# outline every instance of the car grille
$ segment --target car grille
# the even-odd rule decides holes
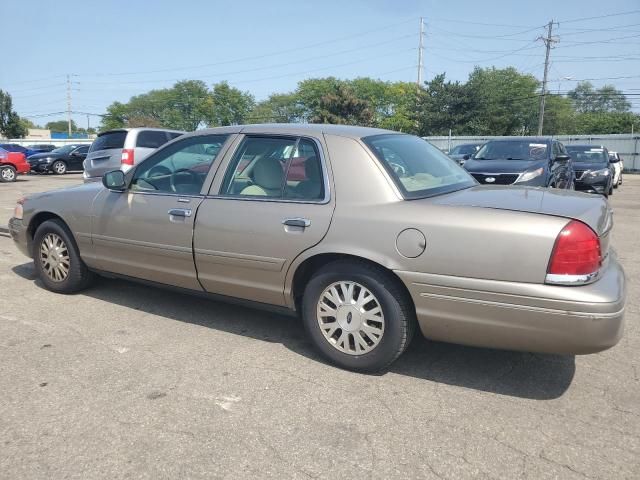
[[[585,170],[574,170],[574,174],[576,179],[581,179],[585,172]]]
[[[506,174],[474,173],[470,173],[479,183],[484,184],[504,185],[508,185],[513,184],[516,180],[520,174]],[[489,178],[493,178],[496,180],[492,182],[491,181],[487,182],[486,179]]]

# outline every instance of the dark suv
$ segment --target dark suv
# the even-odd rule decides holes
[[[614,172],[610,164],[609,155],[608,151],[604,146],[584,145],[569,145],[566,148],[574,164],[576,180],[575,185],[576,190],[580,190],[588,192],[601,194],[607,196],[613,193],[613,177]]]
[[[464,163],[464,167],[479,183],[484,184],[506,185],[513,184],[571,189],[574,185],[574,173],[571,159],[563,144],[555,140],[544,138],[512,138],[490,140],[484,144],[476,154]]]

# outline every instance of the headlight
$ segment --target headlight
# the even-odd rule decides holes
[[[49,157],[45,159],[46,163],[50,163],[54,160],[53,159]]]
[[[541,168],[531,171],[527,171],[521,174],[519,178],[516,181],[516,183],[529,181],[543,174],[545,169]]]
[[[607,176],[610,174],[610,170],[607,168],[606,168],[598,170],[590,171],[589,170],[588,175],[591,176],[595,177],[598,176]]]
[[[23,205],[26,199],[26,197],[21,197],[23,198],[18,199],[15,206],[14,211],[14,218],[22,220],[23,218]]]

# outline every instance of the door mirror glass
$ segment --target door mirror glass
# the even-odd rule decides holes
[[[115,191],[121,192],[126,190],[126,186],[125,175],[123,171],[120,170],[116,170],[105,173],[102,178],[102,182],[105,187],[110,190]]]
[[[471,156],[470,154],[466,154],[464,155],[463,156],[463,160],[468,160],[472,157]]]
[[[614,156],[610,156],[609,159],[609,163],[618,163],[619,161],[619,159],[618,158]]]

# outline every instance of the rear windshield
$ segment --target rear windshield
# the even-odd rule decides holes
[[[422,198],[450,192],[470,187],[476,184],[475,180],[461,167],[438,149],[426,141],[416,136],[397,134],[384,134],[363,138],[364,142],[381,162],[403,194],[406,199]]]
[[[168,141],[168,138],[166,132],[162,131],[145,130],[138,133],[136,144],[137,147],[152,148],[157,148],[161,146]]]
[[[128,132],[126,131],[116,131],[112,132],[108,132],[101,135],[95,140],[91,146],[90,151],[91,152],[102,150],[113,149],[120,149],[124,147],[125,140]]]
[[[548,144],[525,140],[509,140],[507,141],[490,141],[480,148],[474,158],[476,160],[543,160],[548,159]]]
[[[602,147],[580,146],[564,146],[574,162],[593,163],[608,163],[608,156]]]

